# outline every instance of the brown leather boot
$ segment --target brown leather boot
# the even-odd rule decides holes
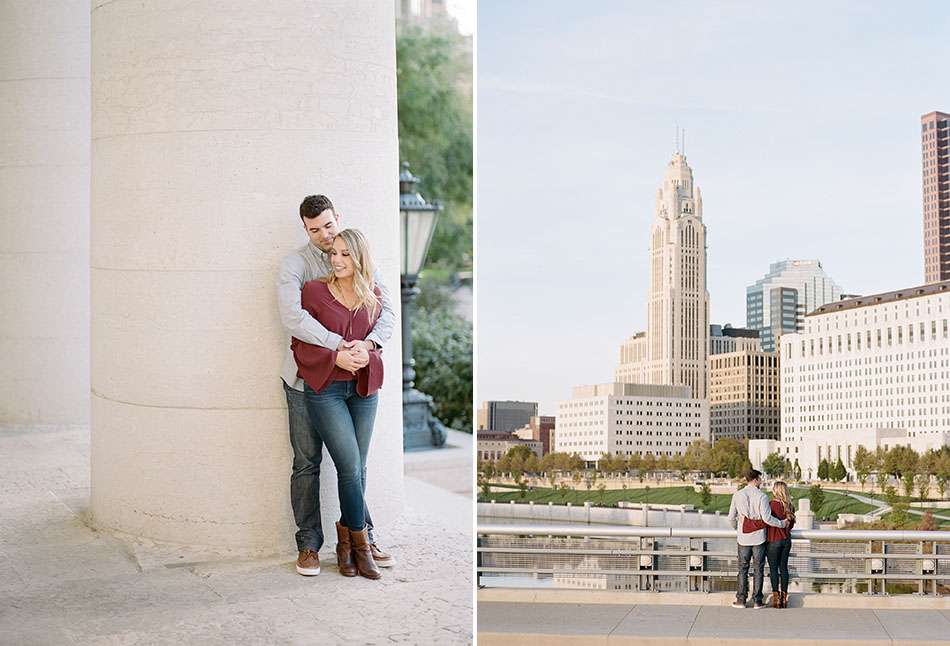
[[[773,608],[777,609],[782,607],[782,592],[776,591],[772,593],[771,599]]]
[[[782,595],[781,606],[783,608],[788,608],[788,596],[789,598],[788,592],[782,592],[781,595]]]
[[[375,562],[372,555],[368,538],[367,528],[365,527],[359,531],[349,531],[353,557],[356,569],[361,576],[371,579],[379,579],[381,575],[381,571]]]
[[[340,522],[336,522],[336,528],[338,541],[336,547],[336,552],[338,568],[341,574],[348,577],[355,577],[357,574],[357,567],[353,558],[353,552],[350,535],[350,530],[344,526]]]

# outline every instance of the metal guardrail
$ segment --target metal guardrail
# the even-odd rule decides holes
[[[736,530],[720,529],[586,525],[479,524],[477,530],[477,576],[508,577],[514,575],[560,578],[564,583],[587,581],[582,587],[597,587],[590,581],[613,577],[616,589],[654,590],[672,589],[671,580],[679,589],[710,592],[715,581],[736,581],[738,560],[734,543],[724,550],[723,540],[735,540]],[[817,584],[841,582],[848,591],[884,594],[902,591],[939,595],[944,584],[950,584],[950,531],[856,530],[796,530],[792,531],[793,548],[788,566],[793,579]]]

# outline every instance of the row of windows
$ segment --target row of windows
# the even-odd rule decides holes
[[[950,327],[947,319],[942,319],[938,325],[938,320],[931,320],[928,327],[923,321],[918,324],[899,325],[882,329],[868,330],[861,332],[823,336],[818,338],[804,339],[800,341],[800,357],[810,356],[824,355],[826,350],[828,354],[838,352],[868,349],[875,348],[889,347],[903,344],[906,338],[908,344],[926,341],[928,329],[930,341],[937,340],[939,328],[941,338],[946,339],[950,336]],[[792,343],[787,343],[786,348],[786,358],[792,359]],[[915,329],[917,332],[915,342]]]

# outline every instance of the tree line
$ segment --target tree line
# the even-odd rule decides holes
[[[854,475],[863,489],[870,476],[883,489],[891,479],[898,483],[907,497],[912,497],[916,490],[920,498],[928,498],[932,486],[936,484],[940,497],[944,499],[950,479],[950,446],[944,446],[938,449],[931,449],[921,454],[907,446],[895,446],[885,450],[882,446],[871,452],[863,446],[858,446],[852,461]],[[833,463],[824,458],[820,462],[815,476],[820,480],[836,482],[848,479],[851,475],[840,458]],[[787,474],[790,462],[775,452],[767,457],[763,463],[763,471],[771,477]]]
[[[707,441],[696,440],[689,446],[684,454],[670,456],[647,453],[643,455],[636,454],[629,456],[607,453],[602,454],[592,471],[612,475],[623,475],[642,478],[661,475],[674,475],[685,481],[690,473],[704,476],[736,478],[750,468],[747,443],[729,438],[718,440],[714,446]],[[527,474],[538,476],[546,475],[556,480],[557,474],[587,471],[588,462],[576,453],[551,452],[539,459],[527,446],[515,446],[497,460],[479,461],[479,473],[485,479],[505,475],[517,480]]]

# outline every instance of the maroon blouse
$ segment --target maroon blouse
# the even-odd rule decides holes
[[[791,537],[791,531],[794,526],[794,519],[790,520],[785,528],[780,528],[769,525],[760,519],[751,520],[753,519],[744,518],[742,533],[750,533],[762,529],[767,529],[767,541],[774,542]],[[780,520],[786,520],[784,505],[778,500],[774,499],[770,501],[770,509],[773,517]]]
[[[378,391],[383,381],[383,365],[380,350],[369,351],[369,364],[356,372],[356,376],[335,365],[337,351],[304,342],[294,337],[291,346],[298,368],[297,375],[315,391],[319,392],[334,381],[357,381],[357,394],[365,397]],[[379,310],[371,319],[365,306],[353,312],[336,299],[330,291],[328,284],[321,280],[305,282],[301,295],[301,306],[328,330],[340,335],[345,341],[364,340],[379,318]],[[380,298],[380,291],[375,289],[376,296]]]

